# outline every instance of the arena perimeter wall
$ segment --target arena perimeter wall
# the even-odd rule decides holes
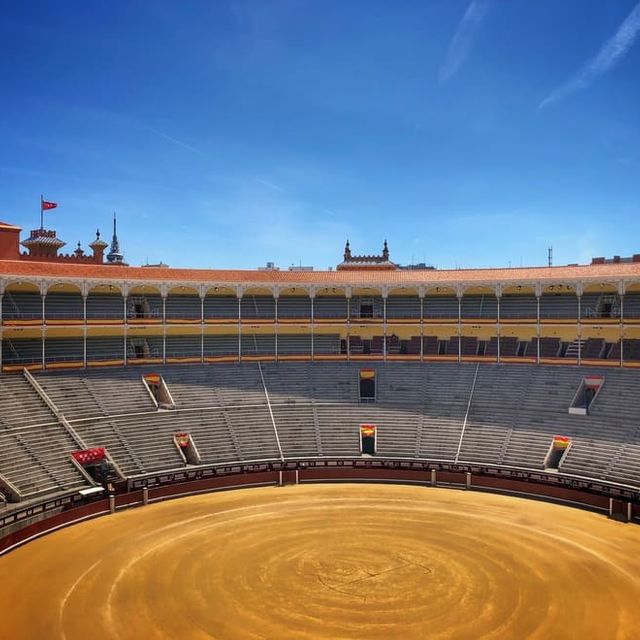
[[[261,486],[326,482],[373,482],[409,484],[495,492],[535,499],[541,499],[596,511],[626,522],[640,523],[640,491],[627,487],[581,478],[517,469],[390,460],[345,459],[341,460],[309,460],[262,463],[200,469],[186,469],[131,479],[122,483],[111,497],[91,500],[77,496],[66,496],[36,503],[0,516],[0,555],[36,538],[66,526],[123,509],[173,498],[214,491]]]

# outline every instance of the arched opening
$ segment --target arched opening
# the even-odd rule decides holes
[[[242,321],[253,322],[274,322],[275,318],[275,299],[271,290],[265,287],[252,287],[244,290],[241,301],[241,315]]]
[[[105,323],[110,324],[120,323],[124,322],[124,304],[121,290],[118,286],[111,284],[100,284],[94,286],[89,290],[86,303],[87,322],[91,324]]]
[[[204,320],[208,323],[227,323],[231,321],[238,322],[239,316],[239,304],[235,289],[229,287],[219,286],[215,286],[208,289],[203,300],[204,314]]]
[[[159,288],[149,285],[138,285],[129,289],[126,308],[127,322],[134,324],[158,323],[162,322],[163,307],[162,302],[162,297]]]
[[[290,287],[281,290],[278,299],[278,318],[279,322],[296,322],[300,321],[307,322],[311,319],[311,299],[307,290],[299,287]]]
[[[170,323],[200,323],[202,311],[201,300],[198,291],[195,287],[185,286],[178,286],[170,289],[165,302],[166,321]]]
[[[7,285],[2,301],[2,317],[4,325],[28,325],[41,324],[43,316],[43,312],[42,299],[39,287],[32,283],[19,281],[15,281]]]
[[[60,282],[49,285],[45,298],[45,320],[47,324],[81,324],[84,320],[84,306],[81,291],[79,286],[73,284]]]

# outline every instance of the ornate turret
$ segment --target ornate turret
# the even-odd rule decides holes
[[[81,243],[82,242],[78,241],[77,246],[74,252],[74,255],[79,258],[83,257],[84,256],[84,252],[82,248],[81,247]]]
[[[116,214],[114,211],[113,226],[113,233],[112,240],[109,253],[107,255],[107,261],[111,264],[115,264],[124,265],[124,257],[120,250],[119,243],[117,235],[117,221]]]
[[[88,245],[92,249],[94,261],[97,263],[102,264],[104,260],[104,250],[108,247],[108,243],[104,242],[100,237],[100,233],[99,228],[96,232],[96,239]]]
[[[350,269],[364,269],[387,270],[394,270],[399,267],[390,261],[387,241],[385,240],[383,246],[383,250],[381,255],[352,255],[348,239],[345,248],[343,262],[336,266],[338,270]]]
[[[55,230],[47,230],[40,228],[31,231],[31,235],[20,244],[29,250],[29,257],[34,257],[50,259],[55,259],[58,254],[58,250],[67,243],[57,238]]]

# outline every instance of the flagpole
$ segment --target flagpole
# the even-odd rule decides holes
[[[40,217],[41,225],[40,229],[43,230],[43,195],[41,194],[40,213]]]

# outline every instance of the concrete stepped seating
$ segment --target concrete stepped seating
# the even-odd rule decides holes
[[[153,371],[162,375],[178,408],[189,407],[199,407],[267,404],[258,367],[250,362],[241,364],[217,365],[172,365],[164,367],[155,367]]]
[[[165,312],[167,321],[176,320],[201,320],[201,297],[194,295],[170,295],[166,297],[165,306]]]
[[[439,295],[437,296],[428,297],[424,299],[424,310],[423,312],[424,318],[436,319],[440,318],[453,319],[457,319],[459,310],[457,296],[451,296]]]
[[[317,334],[313,336],[314,354],[321,355],[335,355],[340,354],[340,336],[337,334]]]
[[[584,359],[599,359],[601,358],[605,348],[605,343],[604,339],[590,338],[583,342],[581,353],[581,357]]]
[[[310,356],[311,352],[312,342],[311,334],[296,334],[288,335],[279,335],[277,341],[277,349],[279,355],[305,355]]]
[[[537,315],[537,302],[534,295],[503,295],[500,300],[500,315],[501,319],[536,319]]]
[[[239,345],[238,335],[228,334],[226,335],[204,335],[204,353],[205,357],[222,357],[233,356],[238,357]]]
[[[201,335],[195,334],[189,335],[166,335],[166,358],[178,358],[182,357],[195,358],[200,358],[202,349]]]
[[[38,364],[42,363],[43,354],[42,351],[42,343],[41,339],[23,338],[13,338],[10,340],[3,338],[2,345],[2,362],[7,365],[12,364]]]
[[[41,295],[37,293],[23,292],[6,292],[2,301],[2,316],[4,320],[41,320],[43,315],[43,307]]]
[[[184,463],[173,441],[173,434],[177,431],[182,431],[180,418],[171,412],[156,412],[143,415],[118,416],[81,421],[74,424],[74,428],[89,446],[105,446],[108,453],[126,475],[131,475],[153,471],[183,467]]]
[[[386,311],[387,319],[402,319],[406,318],[419,319],[421,315],[421,307],[420,298],[416,296],[391,296],[387,298],[387,306]]]
[[[314,318],[319,320],[326,319],[346,319],[348,316],[348,304],[346,298],[337,296],[329,296],[319,295],[314,300]]]
[[[45,320],[68,319],[82,320],[84,317],[84,310],[83,299],[80,293],[57,293],[49,290],[45,299]]]
[[[238,321],[239,315],[239,305],[237,296],[226,296],[211,295],[205,297],[203,302],[204,310],[204,316],[205,320],[221,320],[225,319]]]
[[[79,447],[23,376],[0,376],[0,473],[15,486],[24,498],[48,494],[88,486],[87,481],[70,459],[70,453]]]
[[[461,318],[480,318],[493,319],[497,318],[497,298],[492,295],[463,295],[461,302]]]
[[[68,362],[82,362],[84,355],[84,346],[82,337],[76,337],[72,338],[49,338],[45,340],[45,363]]]
[[[560,350],[561,345],[559,338],[541,337],[539,340],[539,350],[541,358],[558,357]]]
[[[519,341],[517,337],[510,337],[506,336],[504,337],[500,337],[499,341],[500,349],[500,357],[513,357],[517,356]],[[484,355],[487,356],[498,356],[498,337],[491,337],[487,343]]]
[[[543,294],[540,298],[540,319],[577,318],[578,310],[578,300],[575,295],[561,294]]]
[[[129,369],[89,370],[81,371],[51,371],[36,374],[36,380],[67,419],[72,421],[91,417],[155,411],[156,407],[151,398],[142,380],[143,370],[135,368]]]
[[[554,435],[569,436],[572,444],[560,467],[561,472],[640,485],[640,379],[634,371],[588,367],[401,362],[366,363],[366,367],[376,369],[376,404],[359,403],[359,373],[362,362],[267,362],[217,365],[177,365],[78,371],[48,371],[35,377],[89,446],[106,446],[110,456],[126,474],[135,475],[185,466],[172,440],[176,430],[191,433],[204,463],[232,463],[254,460],[276,460],[281,456],[273,423],[275,419],[283,457],[360,456],[359,424],[377,424],[378,456],[443,460],[465,462],[542,469]],[[22,491],[31,496],[60,491],[78,480],[75,467],[69,471],[68,454],[76,445],[23,377],[3,376],[0,392],[0,431],[5,459],[0,460],[0,474],[8,463]],[[568,408],[585,374],[604,375],[605,383],[586,416],[569,415]],[[141,381],[143,372],[161,373],[177,405],[176,411],[157,411]],[[262,376],[266,385],[272,413],[268,406]],[[475,376],[476,384],[468,405]]]
[[[306,296],[279,296],[277,304],[277,311],[278,319],[287,320],[295,319],[310,320],[311,316],[311,298]]]
[[[243,356],[262,355],[268,355],[275,356],[275,334],[257,334],[255,335],[241,334],[241,352]]]
[[[87,297],[87,320],[97,321],[102,319],[107,320],[118,320],[123,321],[125,313],[124,300],[120,294],[94,294],[90,293]]]
[[[640,318],[640,293],[636,292],[625,294],[624,299],[624,307],[623,309],[624,317],[630,319],[635,319]]]
[[[87,361],[114,360],[122,360],[124,357],[124,339],[120,337],[87,336]]]
[[[269,296],[260,296],[244,295],[241,300],[241,310],[242,318],[247,320],[258,319],[275,319],[275,301],[273,297]]]

